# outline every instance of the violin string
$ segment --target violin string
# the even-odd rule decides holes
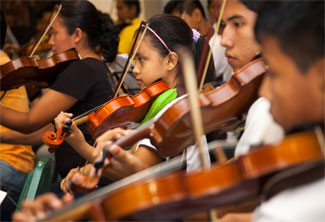
[[[87,111],[81,114],[76,117],[75,117],[71,120],[74,121],[81,118],[86,116],[93,112],[97,111],[99,108],[103,106],[106,102],[102,104]]]

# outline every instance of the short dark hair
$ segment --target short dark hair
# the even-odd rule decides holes
[[[267,4],[273,1],[267,0],[240,0],[240,2],[244,4],[248,9],[256,13],[259,13],[262,9],[263,11],[263,8],[267,7]]]
[[[184,0],[170,0],[165,6],[163,12],[165,14],[172,14],[172,12],[176,10],[178,12],[181,14],[183,11],[183,6],[182,8]]]
[[[195,9],[199,9],[201,13],[205,20],[206,20],[206,16],[202,5],[200,1],[198,0],[188,0],[183,3],[183,10],[186,14],[191,15],[192,15],[192,14],[194,10]]]
[[[95,51],[96,46],[100,45],[102,50],[104,59],[108,62],[112,62],[115,58],[117,53],[118,42],[119,42],[117,29],[111,25],[109,25],[109,22],[106,17],[103,16],[99,13],[94,5],[88,1],[78,0],[79,1],[73,0],[75,1],[63,1],[60,16],[70,35],[78,28],[79,28],[87,34],[88,43],[91,48]]]
[[[277,40],[282,51],[294,60],[298,67],[302,72],[306,72],[315,61],[324,57],[324,1],[275,1],[268,3],[268,7],[266,7],[258,13],[258,15],[255,27],[255,35],[258,42],[261,42],[262,36],[269,35],[273,37]]]
[[[139,0],[123,0],[124,4],[127,5],[128,9],[129,8],[133,6],[135,6],[137,10],[137,16],[139,16],[140,12],[141,12]]]

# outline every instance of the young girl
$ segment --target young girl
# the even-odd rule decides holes
[[[0,106],[1,120],[1,124],[7,127],[23,133],[30,133],[40,130],[40,134],[43,134],[40,129],[49,125],[54,118],[63,110],[72,113],[76,116],[109,100],[112,96],[112,87],[109,82],[108,71],[100,56],[95,53],[95,47],[100,45],[106,61],[113,61],[117,52],[118,41],[117,32],[102,19],[94,5],[87,1],[64,1],[62,4],[62,9],[58,16],[55,20],[49,32],[50,38],[49,42],[53,47],[52,49],[54,53],[60,53],[75,47],[82,60],[73,61],[67,68],[57,75],[56,79],[49,89],[27,113],[17,111],[4,107]],[[80,162],[82,158],[65,142],[55,154],[57,167],[62,177],[66,176],[70,169],[77,166]],[[87,132],[84,127],[80,127],[81,131],[85,134],[86,141],[90,141],[91,137]],[[1,139],[5,140],[6,136],[1,134]]]
[[[164,80],[170,88],[176,88],[178,97],[184,95],[185,91],[179,64],[179,56],[175,51],[175,47],[179,45],[183,46],[195,52],[204,42],[199,36],[195,36],[192,31],[183,20],[177,17],[166,15],[156,15],[148,21],[149,27],[135,57],[136,64],[133,70],[139,83],[142,87],[148,86],[158,79]],[[128,151],[126,151],[117,146],[110,148],[111,160],[110,166],[104,171],[104,175],[114,180],[122,178],[127,176],[163,161],[157,152],[156,148],[151,144],[149,139],[142,139]],[[91,162],[94,162],[101,150],[107,143],[111,143],[113,139],[117,139],[129,133],[130,132],[119,128],[107,132],[97,139],[97,145],[96,151],[84,141],[82,135],[74,123],[71,127],[72,134],[65,140],[73,146],[83,157]],[[198,152],[196,146],[192,146],[187,149],[186,155],[187,165],[187,170],[191,170],[200,166],[200,161],[198,157]],[[57,127],[59,127],[74,115],[67,113],[61,113],[55,120]],[[67,180],[75,173],[74,169],[65,180],[61,183],[61,187],[64,191],[68,191]],[[194,54],[198,63],[200,55]],[[145,27],[140,27],[142,33]]]

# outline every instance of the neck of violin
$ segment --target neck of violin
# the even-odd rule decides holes
[[[148,138],[153,137],[153,134],[151,128],[153,125],[153,120],[150,120],[144,124],[136,130],[128,135],[120,139],[113,144],[116,145],[117,145],[123,148],[127,148],[127,147],[144,138]],[[99,171],[104,165],[105,159],[111,146],[105,146],[103,150],[103,154],[100,160],[97,160],[94,164],[96,171]]]

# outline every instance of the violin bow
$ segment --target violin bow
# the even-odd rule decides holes
[[[210,25],[206,41],[204,47],[203,51],[198,70],[197,75],[197,81],[198,83],[201,77],[201,80],[201,81],[199,85],[199,89],[201,90],[203,86],[204,80],[205,80],[208,67],[209,63],[211,59],[212,53],[212,48],[214,47],[216,38],[213,39],[212,45],[209,49],[208,53],[207,54],[208,46],[211,35],[213,25],[218,5],[216,0],[214,10],[210,23]],[[220,28],[221,20],[224,10],[227,0],[223,0],[221,7],[219,16],[217,22],[215,31],[213,36],[218,35],[219,30]],[[205,62],[203,73],[202,72],[203,67],[205,58],[205,56],[208,54],[208,56]],[[202,75],[202,79],[201,76],[201,74]]]
[[[141,43],[148,28],[148,26],[147,22],[143,21],[141,21],[139,28],[138,28],[136,36],[134,42],[133,42],[131,50],[127,60],[123,69],[122,74],[115,89],[113,94],[113,98],[115,98],[118,94],[121,87],[123,83],[127,73],[131,66],[132,62],[129,61],[133,61],[136,54]],[[137,44],[137,40],[142,26],[145,26],[145,28],[139,40],[138,44]],[[130,60],[130,55],[132,55],[131,58]],[[136,43],[137,45],[135,48]],[[134,49],[134,53],[133,51]]]
[[[40,43],[44,37],[47,33],[50,28],[60,12],[62,8],[62,4],[58,5],[55,5],[55,6],[49,20],[48,24],[43,32],[40,32],[40,33],[35,42],[36,42],[33,47],[28,57],[32,57],[34,54]]]
[[[60,11],[62,7],[61,3],[60,5],[56,5],[54,9],[50,18],[50,20],[48,25],[43,33],[44,34],[40,34],[43,32],[40,32],[40,33],[35,42],[36,42],[33,47],[28,57],[32,57],[34,54],[41,41],[44,37],[53,23]],[[5,92],[0,96],[1,105],[7,96],[7,91],[3,91]]]
[[[192,59],[189,52],[185,49],[181,49],[180,52],[181,57],[182,61],[182,67],[185,84],[188,95],[191,111],[190,109],[191,115],[193,132],[197,142],[200,153],[200,157],[201,161],[203,167],[206,168],[208,167],[208,163],[204,155],[202,137],[204,135],[203,130],[202,119],[199,102],[198,99],[198,95],[197,88],[195,80],[195,67]]]
[[[201,163],[203,168],[207,169],[209,166],[208,161],[204,154],[202,136],[204,135],[201,112],[198,98],[198,94],[197,87],[195,79],[195,68],[193,60],[191,57],[189,52],[184,49],[181,54],[183,74],[185,82],[186,89],[188,93],[188,97],[191,109],[192,129],[198,145]],[[208,212],[211,221],[216,221],[217,215],[215,210],[211,209]]]

